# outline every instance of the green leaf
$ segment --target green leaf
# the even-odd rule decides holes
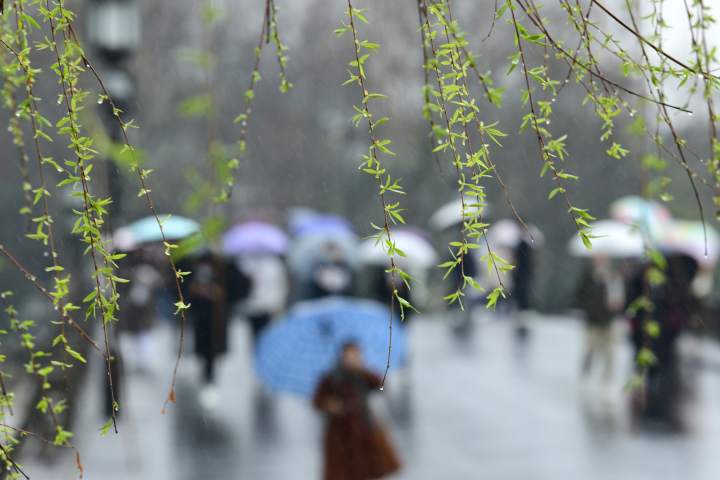
[[[86,359],[78,352],[73,349],[68,345],[66,343],[65,350],[70,356],[71,356],[77,360],[84,364],[87,363]]]
[[[99,431],[100,431],[101,436],[105,436],[108,434],[114,423],[112,418],[110,418],[102,425]]]

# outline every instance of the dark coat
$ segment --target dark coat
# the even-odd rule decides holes
[[[653,306],[653,314],[640,310],[630,318],[633,342],[637,352],[643,346],[649,346],[659,361],[658,364],[670,365],[674,360],[674,352],[676,341],[681,332],[690,322],[691,317],[699,310],[698,300],[693,295],[691,286],[699,265],[695,260],[685,255],[669,255],[667,259],[666,279],[663,285],[650,285],[645,278],[647,267],[641,268],[633,279],[628,290],[628,300],[632,302],[643,295],[648,297]],[[660,335],[654,339],[647,339],[644,330],[644,322],[646,318],[651,318],[660,324]]]
[[[140,252],[131,252],[121,266],[120,276],[130,281],[126,283],[118,283],[117,286],[121,304],[118,314],[119,321],[118,326],[121,331],[136,334],[148,331],[153,327],[155,317],[157,313],[156,298],[157,291],[162,287],[163,281],[162,275],[149,263],[143,259]]]
[[[392,301],[397,302],[394,298],[394,291],[397,290],[399,296],[404,299],[413,304],[412,291],[404,281],[396,274],[394,278],[386,271],[387,266],[373,266],[368,269],[370,283],[369,294],[370,298],[380,303],[387,305]],[[414,315],[413,309],[404,309],[404,323],[408,323]]]
[[[227,333],[228,323],[234,304],[248,295],[250,282],[248,278],[243,274],[232,264],[217,256],[204,255],[198,259],[192,260],[181,266],[181,270],[190,270],[191,274],[186,277],[183,283],[183,287],[186,303],[190,303],[189,316],[193,326],[195,353],[206,358],[212,357],[227,352]]]
[[[310,278],[308,296],[309,299],[315,299],[333,295],[350,296],[354,294],[355,288],[355,274],[349,263],[343,260],[323,260],[316,263],[312,269],[312,277]],[[332,271],[338,275],[344,277],[345,284],[333,289],[329,289],[321,282],[319,278],[325,270]]]
[[[585,313],[585,319],[590,326],[605,327],[610,325],[614,314],[610,309],[607,302],[608,294],[606,283],[599,279],[594,275],[592,266],[588,266],[582,276],[576,294],[576,306]]]
[[[641,413],[647,418],[670,421],[680,426],[682,421],[679,406],[681,389],[680,374],[676,349],[678,337],[689,322],[698,305],[692,292],[691,285],[698,268],[696,260],[684,255],[672,255],[667,257],[666,281],[661,285],[649,285],[644,279],[645,270],[641,270],[633,282],[636,298],[639,291],[644,291],[652,303],[654,309],[651,317],[649,312],[640,311],[631,320],[633,342],[637,352],[643,347],[649,348],[657,360],[647,370],[647,377]],[[651,339],[644,331],[644,321],[648,317],[658,322],[660,328],[659,335]]]
[[[400,463],[386,433],[373,417],[368,405],[368,397],[371,391],[380,387],[381,381],[377,376],[367,371],[353,372],[338,368],[324,377],[320,382],[314,397],[314,407],[327,414],[327,420],[324,441],[324,480],[362,480],[377,479],[397,471],[400,467]],[[329,412],[330,402],[337,402],[341,407],[341,412]]]
[[[532,281],[534,270],[532,245],[523,239],[518,244],[514,252],[514,261],[515,267],[512,271],[513,285],[512,296],[515,300],[518,310],[523,311],[530,309],[531,303],[531,297]]]

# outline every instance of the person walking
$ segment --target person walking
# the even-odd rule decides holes
[[[286,306],[289,292],[288,277],[285,264],[280,256],[269,253],[262,253],[253,256],[245,255],[239,259],[239,267],[242,273],[248,277],[250,281],[249,296],[242,302],[242,309],[250,326],[253,349],[260,335],[276,316],[283,312]]]
[[[643,413],[644,417],[651,420],[658,420],[668,423],[672,428],[683,430],[683,420],[680,406],[682,398],[682,381],[677,348],[677,340],[690,323],[692,318],[698,311],[698,301],[692,290],[692,284],[698,270],[698,262],[690,256],[682,254],[667,255],[666,281],[659,289],[659,295],[653,298],[656,318],[659,325],[658,335],[650,336],[646,341],[656,360],[648,367],[645,390],[646,395]]]
[[[212,408],[219,399],[215,383],[215,370],[217,358],[228,351],[227,335],[228,323],[234,303],[246,297],[249,290],[249,279],[232,265],[219,256],[206,252],[192,262],[190,266],[180,269],[191,272],[183,283],[185,299],[192,307],[188,310],[194,332],[194,351],[203,361],[202,374],[204,386],[200,396],[200,401],[205,407]]]
[[[511,273],[511,298],[514,304],[515,330],[515,335],[517,339],[524,340],[529,336],[528,313],[531,307],[532,284],[534,276],[534,254],[530,241],[523,236],[519,238],[518,244],[513,249],[512,259],[514,267]]]
[[[322,298],[328,296],[349,296],[354,294],[355,286],[355,273],[349,262],[344,256],[342,249],[333,241],[329,241],[323,247],[322,257],[312,266],[308,299],[313,299]]]
[[[671,253],[665,257],[665,265],[662,269],[647,264],[640,267],[630,283],[628,300],[637,304],[639,299],[644,299],[643,306],[631,309],[630,321],[631,339],[634,349],[637,374],[644,380],[642,386],[632,394],[633,412],[642,420],[681,431],[684,427],[681,409],[682,391],[682,382],[677,349],[677,340],[699,310],[699,301],[692,288],[699,267],[697,260],[685,254]],[[663,282],[652,282],[650,278],[654,268],[656,273],[662,273]],[[642,363],[638,361],[644,352],[652,359]]]
[[[381,378],[364,368],[362,356],[359,346],[353,342],[348,342],[342,348],[337,366],[321,379],[315,393],[313,401],[315,408],[324,414],[326,418],[324,441],[324,461],[323,480],[366,480],[382,478],[399,470],[401,465],[386,433],[377,420],[373,416],[367,400],[370,394],[381,387]]]
[[[602,256],[594,256],[582,276],[576,295],[577,305],[584,314],[586,327],[586,345],[582,363],[582,374],[586,377],[590,374],[595,358],[599,358],[603,365],[602,379],[605,386],[609,383],[613,375],[614,356],[613,318],[620,313],[624,304],[624,288],[621,276],[612,270],[610,259]]]
[[[142,247],[129,253],[127,261],[123,265],[122,277],[128,279],[127,283],[119,284],[120,304],[118,327],[121,341],[125,347],[130,371],[146,373],[152,363],[155,353],[155,344],[153,334],[157,312],[156,293],[163,285],[163,278],[151,261],[150,251],[148,247]]]

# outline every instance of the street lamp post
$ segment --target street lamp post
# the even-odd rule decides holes
[[[140,44],[140,18],[137,0],[89,0],[87,14],[86,32],[88,44],[96,53],[102,64],[100,68],[104,84],[116,107],[126,112],[131,108],[135,95],[135,85],[128,66],[128,60]],[[123,223],[123,180],[116,162],[109,158],[106,163],[107,185],[109,194],[113,200],[109,208],[110,227]],[[115,342],[115,347],[108,352],[113,360],[110,365],[112,377],[117,380],[113,382],[113,393],[103,377],[103,391],[104,395],[103,408],[106,415],[111,416],[114,410],[113,397],[117,402],[122,397],[118,387],[122,384],[120,368],[122,355],[119,350],[119,344]],[[103,118],[109,138],[115,144],[123,142],[123,132],[108,101],[104,103]]]
[[[88,22],[87,27],[87,37],[92,46],[110,63],[119,63],[128,57],[140,45],[140,18],[138,5],[136,0],[90,0],[87,15]]]
[[[102,63],[101,70],[104,83],[115,105],[124,112],[129,112],[135,96],[135,83],[128,66],[128,60],[139,46],[141,25],[137,0],[89,0],[87,11],[86,35],[88,43]],[[122,178],[115,162],[108,158],[106,169],[108,192],[113,199],[110,209],[110,218],[114,226],[123,221],[123,191]],[[115,118],[111,106],[105,102],[103,118],[109,138],[115,143],[122,142],[122,131]]]

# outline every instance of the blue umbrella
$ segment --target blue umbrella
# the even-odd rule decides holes
[[[296,219],[291,226],[292,232],[296,237],[300,237],[308,235],[323,235],[325,236],[332,235],[336,236],[341,235],[353,236],[354,235],[352,226],[349,221],[340,216],[332,214],[313,214],[307,213]]]
[[[142,244],[162,241],[162,237],[160,229],[154,216],[148,216],[119,229],[115,232],[114,241],[117,247],[121,249],[130,249]],[[174,241],[181,240],[199,232],[201,226],[193,220],[175,215],[159,215],[158,217],[162,223],[164,235],[167,240]]]
[[[256,355],[256,372],[261,381],[273,391],[286,392],[307,396],[312,395],[321,376],[335,365],[342,346],[351,340],[360,346],[368,368],[380,374],[384,371],[387,361],[390,311],[381,304],[371,301],[332,297],[299,304],[281,321],[266,331],[259,339]],[[404,327],[398,320],[394,320],[391,367],[398,367],[403,364],[406,354],[407,345]]]
[[[287,235],[278,227],[269,223],[258,221],[252,221],[237,225],[227,231],[223,237],[223,250],[228,254],[232,255],[258,253],[265,253],[284,254],[287,250],[289,241]]]

